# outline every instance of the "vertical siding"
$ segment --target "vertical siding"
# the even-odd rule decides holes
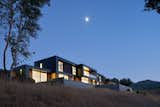
[[[45,69],[49,69],[53,72],[54,71],[55,73],[56,69],[56,58],[54,57],[52,57],[50,58],[38,61],[34,63],[35,67],[39,67],[40,63],[44,64],[43,65],[44,70]]]

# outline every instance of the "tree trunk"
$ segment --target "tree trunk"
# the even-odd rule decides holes
[[[16,47],[11,47],[12,62],[10,70],[11,69],[12,71],[16,66],[17,68],[17,52]]]
[[[12,25],[11,21],[9,24],[9,29],[6,41],[6,43],[3,54],[3,66],[5,73],[7,71],[6,66],[6,57],[7,51],[9,44],[9,39],[11,35]]]
[[[9,42],[11,35],[13,23],[13,17],[14,13],[13,6],[13,1],[11,1],[13,0],[9,1],[9,17],[8,22],[9,26],[8,33],[6,39],[6,43],[3,53],[3,66],[5,73],[7,71],[6,66],[6,58],[7,50],[9,46]]]

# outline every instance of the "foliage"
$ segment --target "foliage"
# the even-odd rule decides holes
[[[153,10],[158,11],[156,12],[160,14],[160,0],[145,0],[145,10],[150,11],[151,10]]]
[[[127,86],[129,86],[134,83],[128,78],[128,79],[123,78],[125,79],[122,79],[120,80],[120,84]]]
[[[110,82],[110,79],[108,78],[106,78],[105,81],[106,84]]]
[[[115,78],[111,79],[110,81],[118,84],[119,83],[119,79]]]
[[[131,85],[131,87],[135,90],[151,90],[160,89],[160,82],[148,80],[143,80],[145,81],[140,81]]]
[[[11,68],[16,67],[19,63],[20,59],[19,58],[23,57],[28,58],[31,54],[28,49],[28,48],[30,41],[30,37],[35,38],[36,38],[38,34],[36,32],[40,30],[40,26],[38,23],[39,19],[42,15],[41,8],[47,4],[49,4],[49,1],[51,0],[1,0],[0,3],[0,27],[3,33],[2,34],[4,35],[6,44],[5,46],[3,58],[4,68],[5,71],[6,69],[6,54],[8,47],[10,47],[13,63],[12,62]]]

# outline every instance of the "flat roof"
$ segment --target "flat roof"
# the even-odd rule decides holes
[[[46,60],[53,59],[55,58],[56,60],[56,58],[65,62],[76,66],[77,64],[71,61],[58,56],[54,56],[46,58],[39,60],[34,62],[38,62]]]

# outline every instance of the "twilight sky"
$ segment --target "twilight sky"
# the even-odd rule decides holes
[[[39,37],[35,40],[31,40],[30,50],[37,53],[24,63],[32,64],[37,60],[55,55],[65,58],[72,61],[76,63],[83,63],[94,68],[99,72],[110,78],[114,77],[119,78],[130,78],[134,81],[137,81],[147,79],[157,80],[160,81],[160,15],[154,12],[143,12],[144,0],[52,0],[51,7],[46,7],[42,10],[44,14],[40,21],[42,29],[39,33]],[[3,42],[0,36],[0,56],[2,56]],[[85,22],[85,18],[87,16],[90,18],[88,23]],[[0,63],[0,68],[2,68],[2,63]],[[2,62],[2,57],[0,57],[0,61]],[[10,61],[8,58],[8,65]]]

